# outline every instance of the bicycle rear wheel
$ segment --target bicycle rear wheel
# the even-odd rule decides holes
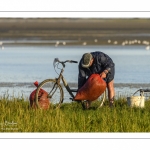
[[[62,85],[57,84],[56,79],[47,79],[45,80],[39,84],[39,85],[36,92],[36,104],[39,109],[40,107],[39,102],[40,96],[39,98],[39,93],[40,89],[41,89],[45,90],[48,94],[47,98],[49,99],[50,103],[50,107],[53,108],[59,108],[63,102],[64,95],[63,90],[61,86]]]
[[[97,99],[93,101],[89,101],[89,102],[86,100],[81,102],[83,103],[81,103],[83,108],[86,109],[91,109],[89,108],[93,109],[91,108],[96,109],[101,108],[104,104],[106,100],[106,91],[104,91],[104,93]]]
[[[97,101],[99,102],[98,108],[101,108],[104,104],[106,101],[106,89],[103,94],[101,94],[103,95],[99,97]]]

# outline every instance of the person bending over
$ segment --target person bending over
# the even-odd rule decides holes
[[[107,86],[108,94],[109,103],[110,107],[114,106],[114,98],[115,94],[114,85],[115,65],[112,59],[106,54],[102,52],[98,51],[94,52],[92,52],[83,54],[83,55],[79,63],[78,70],[79,68],[78,79],[78,89],[80,89],[84,84],[89,76],[93,74],[100,74],[101,78],[103,78],[106,82]],[[90,105],[91,101],[87,101],[86,105],[87,109],[91,106]]]

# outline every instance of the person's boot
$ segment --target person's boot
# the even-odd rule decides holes
[[[111,108],[114,107],[114,96],[111,100],[110,98],[109,105]]]
[[[85,100],[83,101],[82,102],[82,106],[84,110],[86,110],[90,108],[91,102],[92,101]]]
[[[91,105],[91,101],[87,100],[86,103],[86,109],[89,109]]]

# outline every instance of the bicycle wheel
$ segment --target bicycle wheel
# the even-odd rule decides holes
[[[101,94],[103,95],[99,97],[97,101],[99,102],[98,108],[101,108],[104,104],[106,100],[106,89],[103,94]]]
[[[40,96],[39,98],[39,93],[40,89],[41,89],[45,90],[48,94],[47,98],[49,99],[50,103],[50,107],[55,108],[59,108],[63,102],[64,95],[63,90],[61,86],[62,85],[57,84],[56,80],[54,79],[47,79],[45,80],[39,84],[39,85],[36,92],[36,105],[39,109],[40,107],[39,102]]]
[[[87,100],[82,101],[82,103],[81,103],[83,108],[86,109],[92,108],[95,109],[101,108],[104,104],[106,100],[106,91],[104,91],[104,93],[97,99],[96,100],[87,102]],[[90,102],[90,103],[89,104],[89,102]]]

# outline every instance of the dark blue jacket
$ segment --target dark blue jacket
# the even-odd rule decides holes
[[[111,58],[106,54],[102,52],[96,51],[98,52],[91,52],[92,55],[94,59],[94,61],[91,67],[87,68],[83,68],[81,64],[82,61],[82,57],[79,63],[79,64],[78,68],[79,66],[78,82],[78,89],[82,87],[85,82],[90,75],[96,73],[100,74],[101,73],[105,70],[108,70],[108,73],[105,80],[107,81],[105,82],[111,82],[109,81],[113,80],[114,76],[114,69],[115,65]]]

